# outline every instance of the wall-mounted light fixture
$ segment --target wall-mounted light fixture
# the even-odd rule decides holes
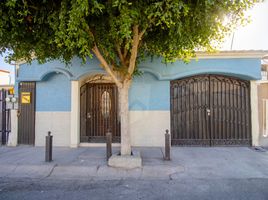
[[[5,102],[6,102],[8,107],[10,108],[8,109],[14,109],[15,107],[16,102],[17,104],[17,98],[13,96],[8,96],[5,98]]]
[[[11,97],[11,101],[12,103],[16,103],[17,102],[17,98],[15,97]]]
[[[8,103],[16,103],[17,102],[17,98],[15,97],[9,96],[5,98],[5,101]]]
[[[9,103],[10,101],[11,103],[11,98],[10,97],[6,97],[5,100],[5,101]]]

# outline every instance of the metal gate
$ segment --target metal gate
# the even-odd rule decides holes
[[[0,91],[0,134],[1,132],[0,138],[0,142],[3,146],[4,145],[7,143],[9,134],[11,130],[10,121],[10,109],[7,109],[7,107],[5,99],[6,98],[8,94],[8,90],[3,89],[1,90]]]
[[[250,108],[250,86],[249,81],[240,80],[235,78],[225,76],[213,75],[203,75],[177,80],[171,81],[171,131],[172,137],[171,141],[172,145],[208,145],[212,146],[223,145],[238,145],[247,146],[251,145],[251,131]]]
[[[20,82],[19,85],[19,100],[18,121],[18,144],[23,144],[34,145],[35,137],[35,110],[36,86],[35,82]]]
[[[97,143],[106,141],[106,133],[109,129],[112,133],[112,142],[120,142],[120,123],[118,113],[118,95],[117,88],[115,84],[107,83],[87,83],[81,87],[80,94],[80,142],[90,142]]]

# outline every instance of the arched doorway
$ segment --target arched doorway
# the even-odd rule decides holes
[[[246,81],[226,76],[218,75],[200,75],[172,81],[171,82],[171,131],[172,137],[171,141],[172,145],[204,145],[208,146],[229,145],[238,145],[247,146],[251,145],[251,134],[250,85],[249,81]]]
[[[112,141],[117,143],[120,142],[120,123],[118,113],[118,94],[116,85],[112,83],[95,83],[89,82],[80,87],[80,142],[83,143],[89,142],[92,143],[104,143],[106,140],[106,134],[108,130],[112,132]]]

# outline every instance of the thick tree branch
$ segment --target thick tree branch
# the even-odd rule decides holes
[[[124,47],[123,53],[123,57],[126,58],[128,53],[127,49],[125,48]]]
[[[124,67],[126,67],[126,64],[124,55],[122,53],[121,49],[119,45],[116,45],[116,47],[118,54],[120,60]]]
[[[139,34],[139,40],[141,40],[143,36],[147,29],[147,27],[143,29]]]
[[[122,87],[122,83],[118,80],[115,74],[112,70],[109,65],[103,57],[99,50],[97,46],[95,45],[92,49],[93,52],[96,56],[100,62],[105,71],[109,74],[117,86],[120,88]]]
[[[135,69],[136,61],[138,50],[139,41],[140,39],[139,34],[138,25],[134,25],[133,30],[133,41],[132,46],[130,59],[129,64],[128,72],[130,76],[132,75]]]

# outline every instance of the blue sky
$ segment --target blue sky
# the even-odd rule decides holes
[[[268,50],[268,23],[267,25],[268,19],[268,0],[266,0],[262,3],[258,4],[251,10],[247,12],[247,16],[251,16],[251,23],[249,24],[245,27],[241,27],[237,30],[235,31],[234,36],[233,45],[231,45],[232,37],[233,36],[227,37],[225,42],[222,46],[222,50],[231,50],[231,46],[232,46],[232,50]],[[13,83],[14,81],[14,66],[8,64],[4,62],[4,58],[0,56],[0,69],[7,70],[11,72],[12,80]]]
[[[268,0],[266,0],[262,3],[256,4],[253,9],[252,9],[247,12],[247,16],[251,18],[251,23],[250,23],[244,27],[239,27],[236,31],[235,30],[233,43],[232,50],[268,50]],[[232,36],[226,38],[226,42],[223,45],[222,49],[225,50],[231,50],[231,46]]]

